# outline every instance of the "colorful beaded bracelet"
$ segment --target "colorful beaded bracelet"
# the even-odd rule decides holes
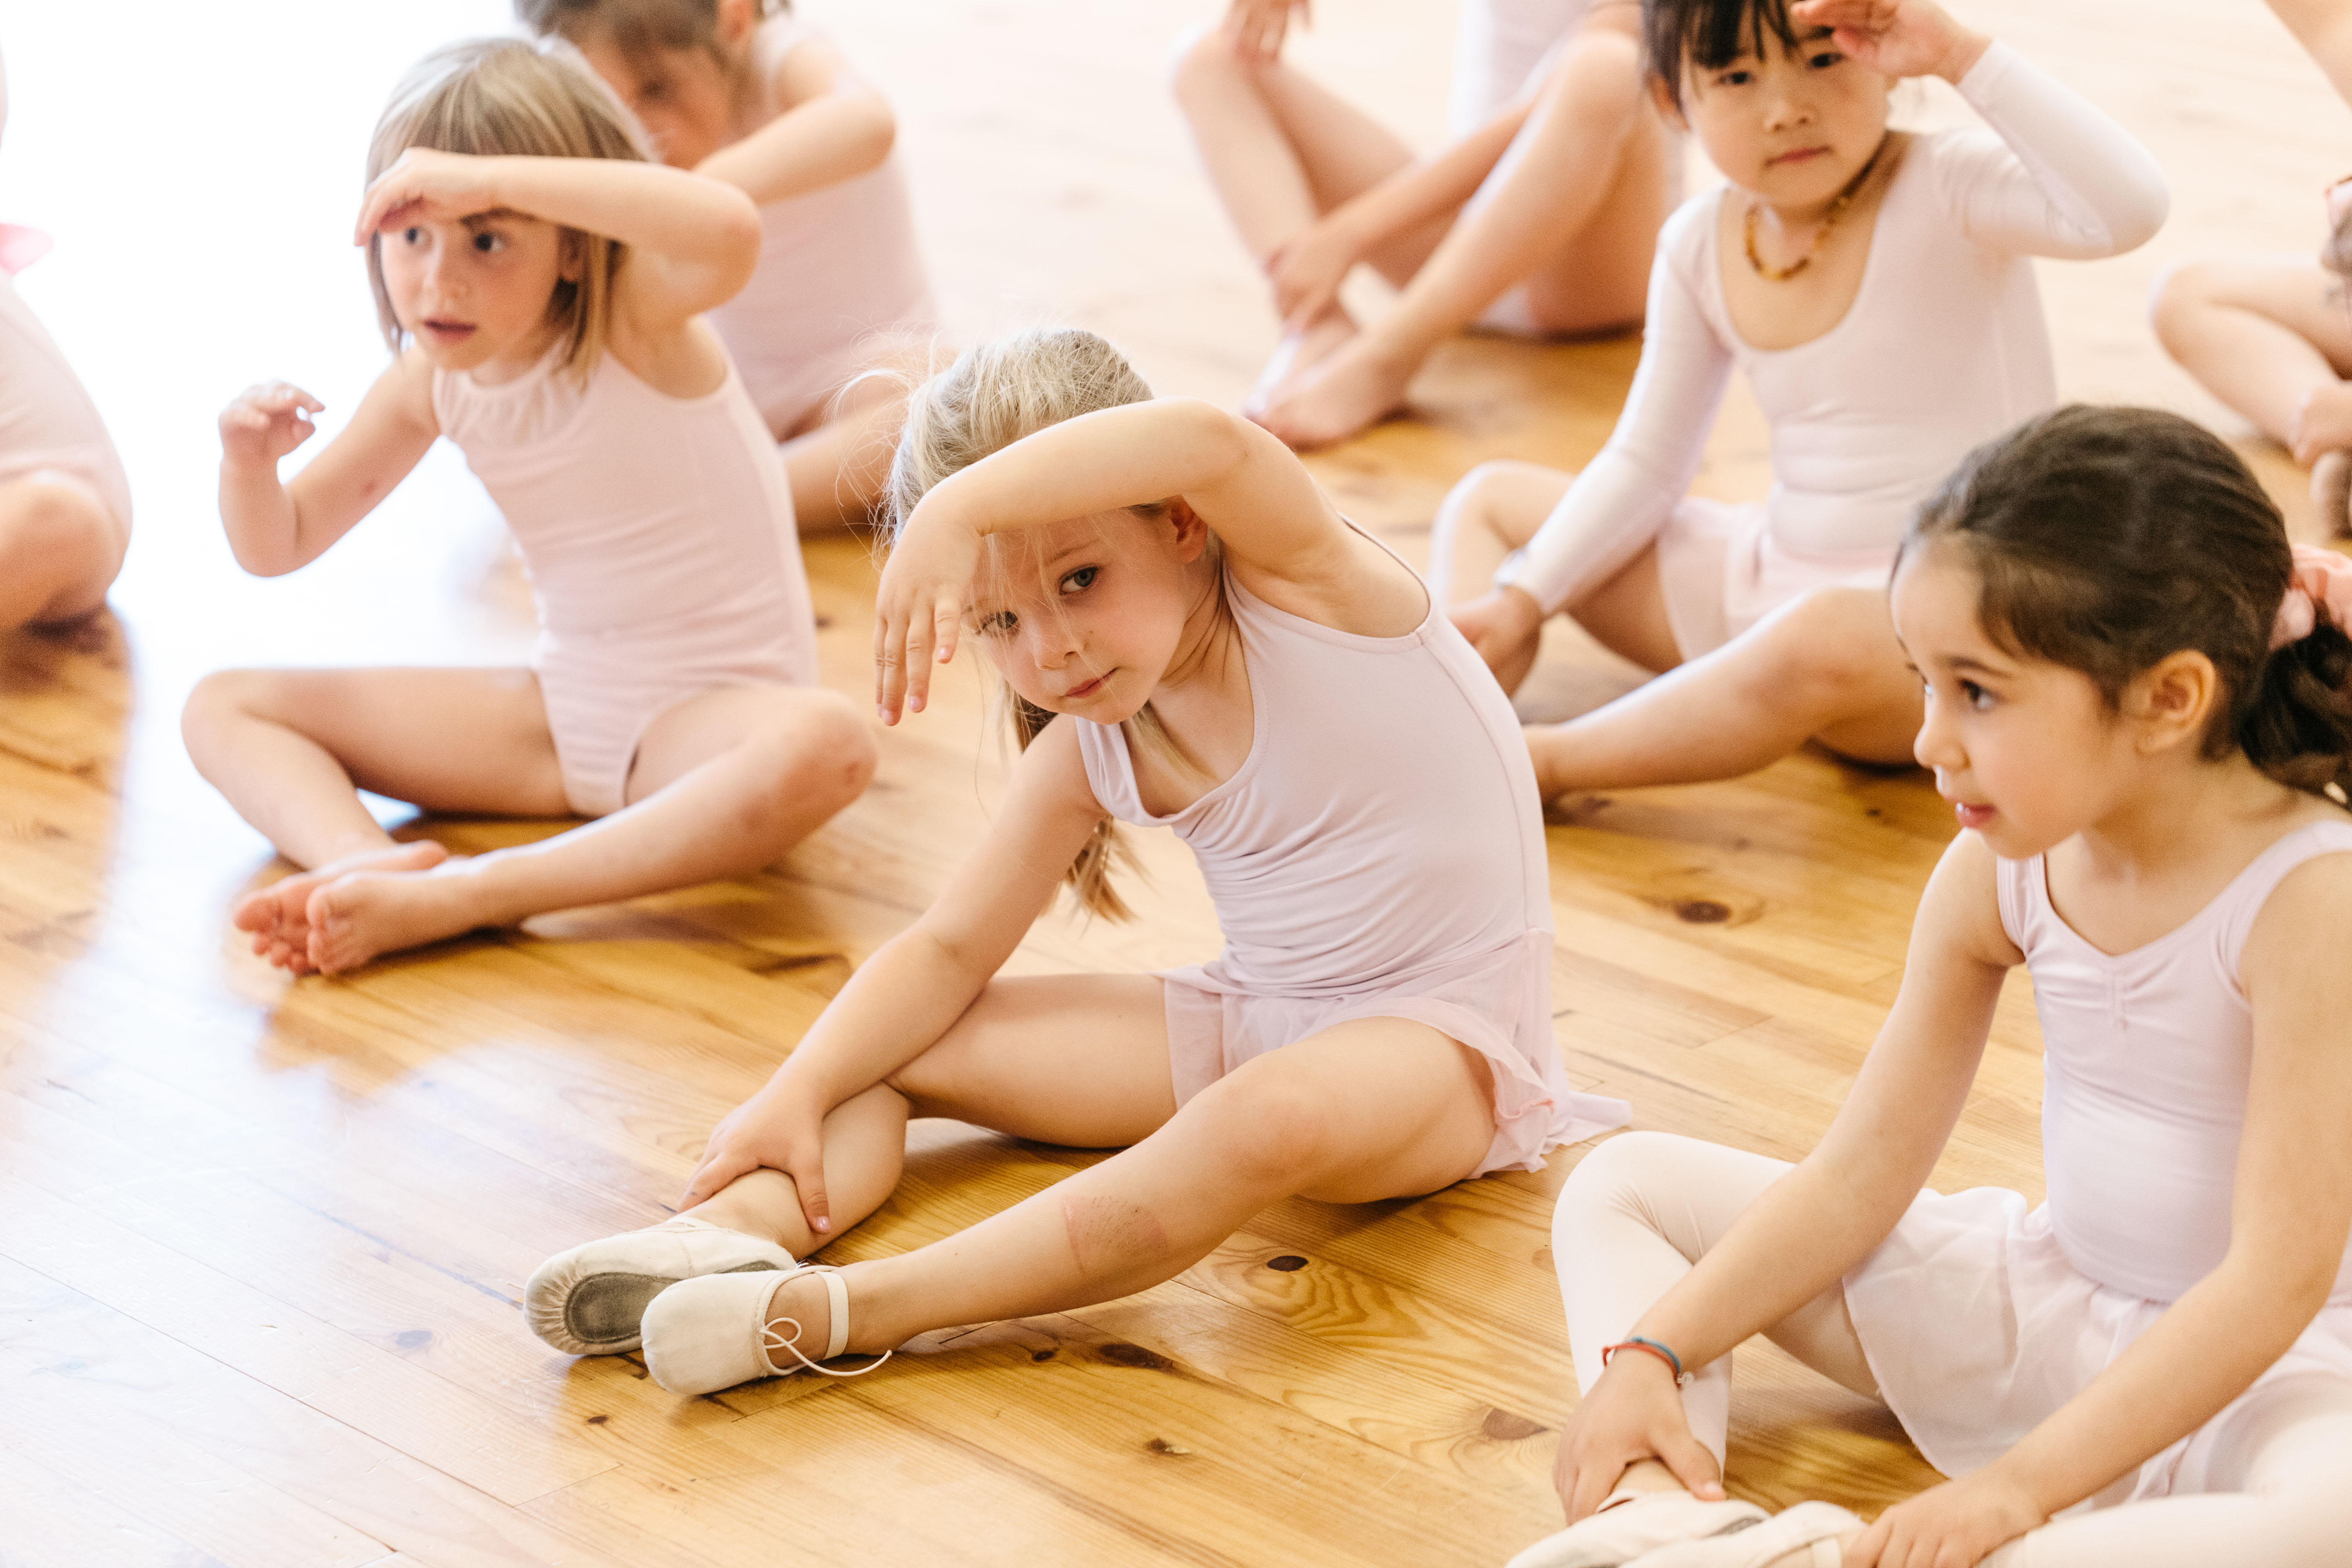
[[[1617,1352],[1631,1349],[1638,1349],[1656,1357],[1669,1365],[1677,1386],[1690,1384],[1695,1374],[1685,1371],[1679,1357],[1672,1349],[1659,1342],[1634,1335],[1626,1341],[1604,1348],[1601,1353],[1604,1368]]]

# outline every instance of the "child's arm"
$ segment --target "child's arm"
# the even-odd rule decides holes
[[[887,100],[877,90],[857,78],[839,51],[820,38],[809,38],[793,45],[775,66],[772,89],[784,110],[758,130],[707,157],[695,168],[698,174],[738,187],[759,205],[788,199],[860,175],[880,165],[895,144],[896,119]]]
[[[1948,142],[1942,185],[1966,235],[1981,243],[2029,254],[2083,259],[2122,254],[2151,239],[2167,216],[2170,195],[2160,166],[2147,149],[2106,115],[2005,46],[1963,28],[1928,0],[1803,0],[1790,14],[1801,26],[1832,26],[1838,47],[1856,60],[1895,76],[1938,75],[1952,82],[2007,145],[2002,148],[1981,137]]]
[[[2101,1489],[2210,1420],[2292,1346],[2328,1300],[2352,1233],[2352,978],[2340,960],[2340,933],[2352,917],[2352,857],[2336,854],[2293,871],[2268,898],[2243,947],[2240,975],[2255,1016],[2251,1080],[2234,1184],[2231,1244],[2224,1259],[2083,1391],[1990,1467],[1917,1497],[1882,1515],[1846,1561],[1851,1568],[1871,1568],[1880,1561],[1973,1563],[1998,1545]]]
[[[2271,8],[2312,58],[2318,64],[2340,96],[2352,102],[2352,4],[2345,0],[2269,0]]]
[[[1722,1241],[1629,1331],[1673,1348],[1687,1370],[1704,1366],[1834,1286],[1887,1236],[1924,1184],[1965,1104],[2006,972],[2021,957],[2000,927],[1994,884],[1995,858],[1974,834],[1962,834],[1947,851],[1922,897],[1900,992],[1853,1089],[1821,1145],[1743,1214]],[[1555,1478],[1571,1522],[1591,1514],[1636,1460],[1660,1458],[1695,1492],[1720,1496],[1713,1458],[1691,1436],[1673,1374],[1657,1357],[1618,1355],[1563,1430]]]
[[[504,209],[620,241],[630,248],[614,279],[614,312],[642,332],[662,334],[732,297],[751,277],[761,242],[757,210],[740,189],[698,174],[647,163],[621,159],[515,156],[479,157],[411,147],[368,188],[356,230],[358,244],[414,216],[448,220]]]
[[[1286,611],[1343,629],[1394,636],[1412,629],[1427,612],[1426,590],[1393,557],[1345,523],[1293,452],[1263,429],[1200,400],[1171,397],[1107,409],[1049,426],[960,471],[933,489],[908,519],[890,555],[877,595],[876,642],[881,715],[895,723],[903,694],[911,711],[921,710],[934,662],[952,658],[982,537],[1178,498],[1217,532],[1228,563],[1250,589]]]
[[[764,1088],[719,1123],[688,1186],[687,1204],[700,1202],[747,1172],[765,1166],[793,1177],[808,1223],[819,1234],[830,1229],[820,1127],[830,1110],[873,1086],[929,1048],[969,1007],[1051,901],[1064,874],[1105,814],[1087,780],[1072,721],[1049,724],[1020,757],[1004,802],[983,840],[927,910],[862,964]]]
[[[1302,25],[1311,20],[1308,0],[1234,0],[1220,28],[1233,45],[1237,55],[1245,60],[1271,64],[1279,58],[1294,10]]]
[[[324,406],[305,392],[282,382],[249,388],[223,411],[219,422],[223,450],[218,502],[230,546],[240,565],[256,575],[275,576],[294,571],[314,560],[365,516],[421,459],[439,433],[431,401],[431,370],[420,353],[411,350],[376,380],[344,430],[288,484],[279,482],[277,464],[314,432],[309,416]]]
[[[1697,302],[1696,273],[1705,254],[1704,232],[1716,219],[1717,201],[1703,196],[1677,211],[1661,232],[1650,280],[1641,363],[1614,428],[1604,448],[1580,474],[1515,563],[1506,567],[1492,593],[1455,607],[1452,618],[1491,664],[1496,654],[1533,636],[1542,620],[1618,572],[1654,540],[1697,471],[1728,378],[1732,354],[1710,327]]]

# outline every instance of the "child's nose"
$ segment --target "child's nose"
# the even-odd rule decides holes
[[[1939,720],[1939,709],[1931,692],[1925,700],[1922,723],[1914,743],[1914,758],[1924,767],[1949,771],[1963,760],[1949,724]]]

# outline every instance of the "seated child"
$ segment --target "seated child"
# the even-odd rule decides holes
[[[1564,1078],[1549,1004],[1552,943],[1544,836],[1509,707],[1409,567],[1342,519],[1293,454],[1259,428],[1195,400],[1157,400],[1117,352],[1093,334],[1065,330],[981,345],[915,395],[892,476],[895,542],[880,589],[877,643],[884,717],[922,709],[933,664],[970,639],[1003,678],[1021,755],[989,832],[927,912],[864,963],[768,1083],[715,1129],[677,1219],[570,1249],[533,1274],[524,1306],[534,1333],[575,1355],[637,1349],[664,1388],[694,1395],[854,1353],[878,1354],[929,1329],[1075,1309],[1141,1290],[1191,1268],[1257,1212],[1291,1194],[1350,1204],[1422,1194],[1490,1171],[1538,1169],[1549,1150],[1625,1121],[1624,1102],[1572,1092]],[[1113,820],[1171,827],[1198,858],[1228,943],[1216,961],[1160,974],[998,974],[1065,880],[1092,912],[1124,913],[1108,877],[1120,847]],[[805,1258],[881,1205],[899,1180],[909,1118],[947,1116],[1032,1141],[1124,1151],[939,1244],[835,1269]]]
[[[1509,689],[1526,676],[1546,616],[1565,610],[1606,646],[1664,678],[1570,723],[1528,731],[1542,793],[1729,777],[1764,766],[1811,740],[1869,763],[1906,760],[1919,703],[1886,621],[1885,577],[1913,507],[1966,451],[2055,401],[2050,349],[2030,257],[2109,257],[2145,242],[2162,221],[2168,198],[2159,168],[2124,131],[2004,46],[1962,27],[1930,0],[1650,0],[1645,15],[1654,88],[1690,125],[1727,183],[1684,205],[1661,237],[1641,365],[1611,441],[1580,475],[1519,463],[1489,463],[1465,478],[1441,510],[1433,577],[1467,636]],[[1730,506],[1687,495],[1732,369],[1743,371],[1769,424],[1774,488],[1765,503]],[[1928,74],[1952,81],[1991,127],[1916,135],[1888,128],[1888,96],[1898,79]]]
[[[2352,909],[2352,563],[2289,545],[2277,508],[2215,437],[2168,413],[2073,407],[2042,417],[1971,456],[1921,510],[1893,579],[1895,631],[1927,694],[1916,751],[1962,827],[1924,892],[1899,994],[1847,1100],[1821,1144],[1799,1164],[1655,1132],[1612,1141],[1575,1169],[1556,1208],[1554,1247],[1583,1400],[1563,1430],[1556,1475],[1571,1528],[1523,1552],[1513,1568],[2331,1568],[2352,1556],[2352,978],[2336,952]],[[1865,1524],[1840,1507],[1810,1501],[1770,1519],[1721,1493],[1733,1348],[1759,1332],[1855,1393],[1882,1399],[1947,1481]],[[1969,1094],[2005,978],[2027,967],[2044,1048],[2043,1205],[2002,1189],[1922,1192]]]
[[[359,523],[443,436],[457,444],[512,527],[532,579],[542,630],[530,669],[242,670],[210,676],[191,694],[183,730],[195,765],[302,873],[250,895],[234,914],[259,953],[296,973],[337,971],[471,929],[743,873],[768,864],[860,794],[874,766],[874,740],[852,701],[816,686],[815,632],[785,479],[764,426],[703,313],[740,287],[757,258],[757,212],[738,189],[646,162],[627,120],[584,68],[511,39],[445,48],[409,74],[377,127],[359,226],[383,331],[396,355],[339,435],[289,483],[276,463],[310,436],[320,402],[284,382],[247,390],[222,414],[221,510],[233,550],[248,571],[273,576],[302,567]],[[395,845],[356,795],[362,788],[435,811],[600,819],[541,842],[459,860],[431,841]]]

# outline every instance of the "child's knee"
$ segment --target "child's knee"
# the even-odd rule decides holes
[[[1331,1110],[1325,1095],[1274,1068],[1278,1053],[1257,1059],[1216,1081],[1186,1104],[1181,1111],[1209,1145],[1214,1167],[1265,1191],[1298,1190],[1323,1168],[1333,1148]]]
[[[205,676],[197,682],[184,704],[182,718],[183,737],[193,752],[202,741],[216,735],[238,718],[251,711],[268,677],[267,672],[252,670],[223,670]]]
[[[2190,261],[2177,264],[2159,273],[2151,287],[2148,300],[2148,317],[2155,333],[2168,350],[2172,348],[2183,330],[2219,301],[2220,291],[2226,286],[2227,265],[2210,261]]]
[[[1556,1203],[1553,1218],[1555,1259],[1562,1259],[1578,1247],[1590,1223],[1597,1217],[1638,1215],[1644,1209],[1644,1194],[1655,1186],[1661,1174],[1689,1140],[1658,1131],[1639,1131],[1622,1133],[1596,1146],[1572,1170]]]
[[[1195,108],[1202,94],[1232,84],[1240,76],[1240,66],[1218,23],[1210,21],[1193,24],[1179,34],[1169,60],[1169,86],[1180,104],[1188,109]]]
[[[802,809],[813,802],[828,801],[837,807],[856,799],[871,782],[879,751],[863,711],[855,700],[835,691],[817,689],[798,691],[793,703],[762,737],[772,759],[769,770],[779,800]]]

